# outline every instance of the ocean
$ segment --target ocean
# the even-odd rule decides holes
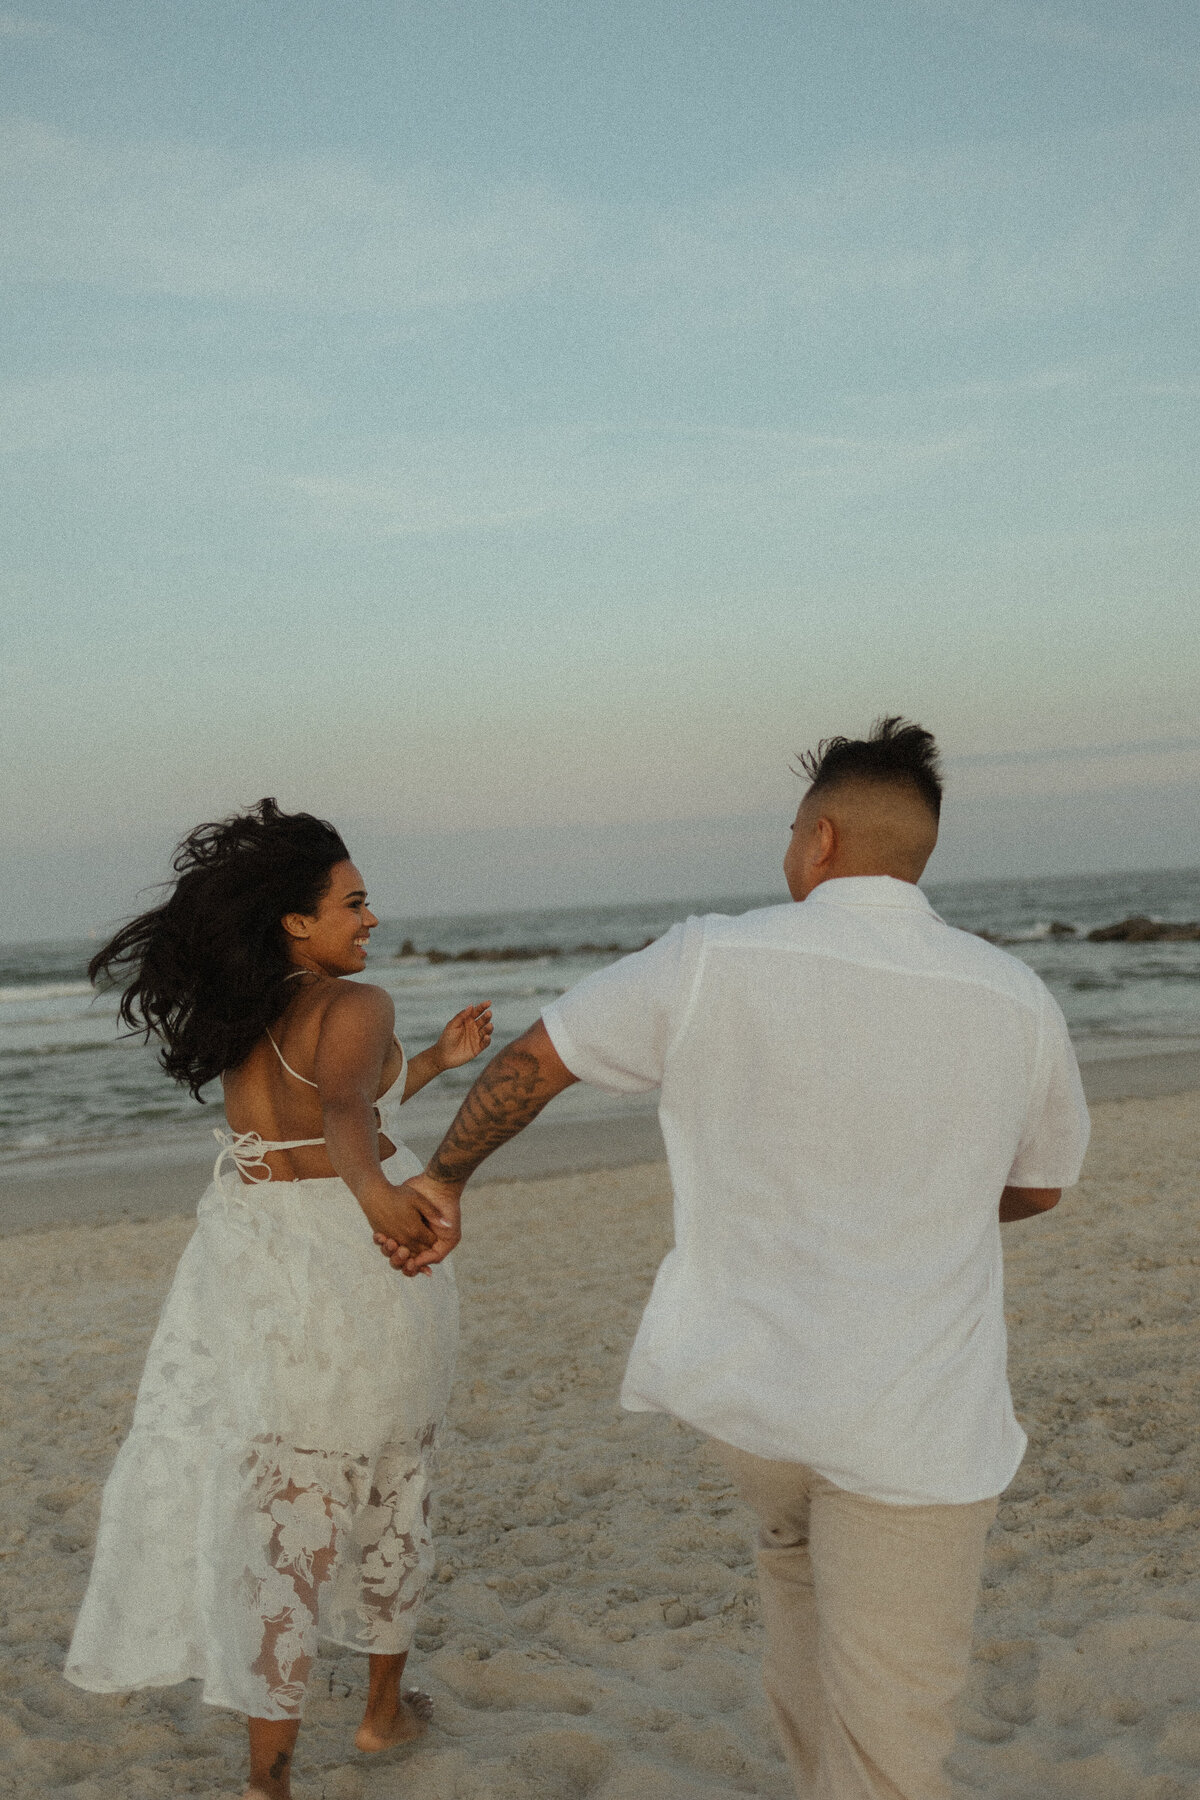
[[[994,935],[1038,972],[1064,1009],[1081,1061],[1115,1055],[1200,1048],[1200,942],[1089,943],[1085,932],[1138,913],[1169,922],[1200,919],[1200,870],[929,885],[929,898],[949,924]],[[77,1149],[144,1144],[168,1136],[201,1140],[222,1118],[216,1085],[203,1108],[163,1075],[152,1047],[117,1034],[116,995],[93,993],[83,972],[95,943],[74,940],[0,946],[0,1168]],[[380,983],[395,996],[399,1034],[411,1053],[433,1040],[449,1016],[472,999],[492,1000],[498,1047],[526,1029],[549,999],[621,952],[639,947],[691,913],[743,911],[784,899],[782,893],[758,897],[710,898],[574,909],[386,920],[373,935],[367,979]],[[471,1066],[444,1076],[412,1104],[414,1127],[447,1121],[475,1073]],[[588,1117],[610,1112],[617,1103],[581,1086],[556,1102],[556,1110]]]

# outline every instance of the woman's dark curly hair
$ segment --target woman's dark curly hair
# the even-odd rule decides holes
[[[177,878],[164,904],[128,922],[88,964],[89,979],[124,986],[118,1015],[134,1033],[162,1040],[161,1066],[199,1100],[203,1085],[239,1064],[288,1003],[287,977],[294,971],[281,918],[288,913],[315,915],[335,864],[348,858],[347,846],[332,825],[307,813],[285,814],[270,797],[240,815],[196,827],[178,847],[171,862]]]

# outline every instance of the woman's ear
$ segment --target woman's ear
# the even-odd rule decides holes
[[[285,932],[290,936],[299,940],[307,939],[309,935],[309,920],[303,915],[290,913],[282,917],[281,924]]]

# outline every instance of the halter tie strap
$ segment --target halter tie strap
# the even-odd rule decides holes
[[[280,1063],[286,1072],[305,1085],[316,1089],[318,1084],[314,1081],[299,1074],[285,1059],[269,1028],[266,1028],[266,1035]]]

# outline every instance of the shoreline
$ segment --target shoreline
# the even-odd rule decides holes
[[[128,1144],[45,1156],[0,1169],[0,1239],[26,1232],[191,1214],[209,1178],[216,1151],[215,1142],[191,1139],[184,1143]],[[662,1162],[666,1156],[656,1113],[644,1107],[597,1117],[543,1117],[488,1160],[476,1181],[487,1184],[591,1173]],[[1200,1051],[1173,1052],[1093,1059],[1080,1064],[1088,1104],[1171,1096],[1200,1090]],[[449,1118],[435,1121],[426,1114],[404,1140],[422,1160],[434,1149]]]
[[[210,1178],[218,1147],[210,1138],[210,1148],[194,1141],[182,1145],[124,1146],[62,1154],[26,1164],[13,1173],[0,1172],[0,1238],[35,1231],[174,1217],[193,1213]],[[489,1158],[477,1181],[513,1182],[654,1164],[666,1158],[656,1112],[642,1110],[598,1118],[540,1119]],[[405,1135],[404,1143],[424,1161],[443,1136],[444,1125],[425,1123]]]

